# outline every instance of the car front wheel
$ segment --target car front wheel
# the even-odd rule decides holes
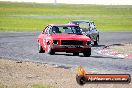
[[[99,36],[97,36],[96,39],[96,41],[94,41],[94,45],[98,45],[99,40]]]
[[[51,47],[49,43],[47,53],[51,55],[54,55],[55,53]]]
[[[88,48],[90,49],[84,52],[83,53],[84,56],[86,57],[90,57],[91,53],[91,48]]]
[[[45,53],[45,49],[44,51],[39,41],[38,43],[38,49],[39,53]]]
[[[73,56],[79,56],[79,52],[75,52],[74,51]]]

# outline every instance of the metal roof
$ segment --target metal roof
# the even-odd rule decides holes
[[[79,25],[71,24],[50,24],[48,25],[55,26],[77,26]]]
[[[84,23],[82,22],[88,23],[93,21],[85,20],[73,20],[69,22],[76,23]]]

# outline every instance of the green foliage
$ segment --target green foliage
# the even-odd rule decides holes
[[[51,4],[45,4],[27,3],[18,3],[4,2],[0,2],[0,31],[41,31],[46,25],[56,23],[67,23],[71,20],[91,20],[95,22],[97,27],[100,31],[132,31],[132,6],[130,5],[75,5],[59,4],[55,5]]]

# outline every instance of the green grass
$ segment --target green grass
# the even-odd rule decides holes
[[[67,23],[71,20],[91,20],[95,22],[97,27],[100,31],[132,31],[132,5],[75,5],[59,4],[55,5],[51,4],[44,4],[26,3],[18,3],[4,2],[0,2],[0,31],[40,31],[47,25],[53,23]],[[68,16],[69,17],[64,17],[64,16]]]
[[[7,86],[6,86],[1,83],[0,84],[0,88],[7,88]]]
[[[53,88],[53,87],[45,85],[39,84],[35,84],[31,87],[36,88]]]

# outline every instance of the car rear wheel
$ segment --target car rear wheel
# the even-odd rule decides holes
[[[75,52],[74,51],[73,56],[79,56],[79,52]]]
[[[39,53],[45,53],[45,49],[44,51],[39,41],[38,43],[38,49]]]
[[[51,47],[49,43],[47,53],[51,55],[54,55],[55,53]]]
[[[83,53],[84,56],[86,57],[90,57],[91,53],[91,48],[88,48],[90,49],[84,52]]]

